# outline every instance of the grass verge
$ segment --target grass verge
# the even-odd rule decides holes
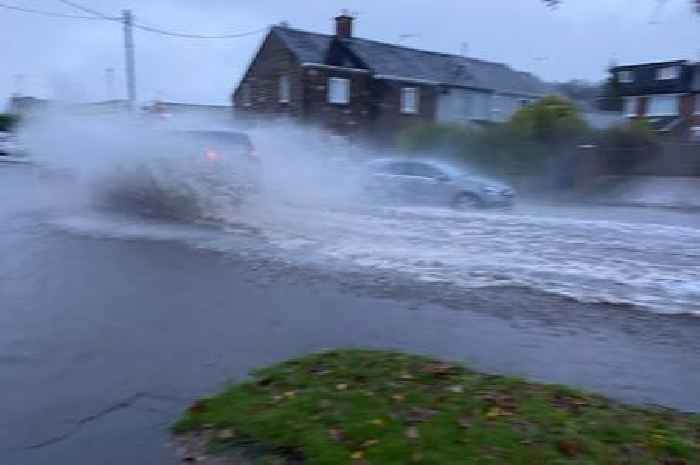
[[[252,381],[234,386],[217,396],[196,401],[173,428],[176,434],[209,430],[209,450],[225,453],[243,448],[254,452],[252,463],[355,464],[389,465],[426,464],[635,464],[687,465],[700,463],[700,417],[661,409],[648,409],[629,406],[560,386],[536,384],[513,378],[480,374],[453,364],[397,353],[359,350],[322,352],[256,372]]]

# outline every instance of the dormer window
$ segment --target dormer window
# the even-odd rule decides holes
[[[680,66],[668,66],[661,68],[657,69],[656,76],[657,80],[674,80],[679,78],[680,74]]]
[[[634,72],[630,70],[622,70],[624,71],[620,71],[617,73],[618,81],[621,83],[630,83],[634,82]]]

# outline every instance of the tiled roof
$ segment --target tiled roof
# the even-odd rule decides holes
[[[492,62],[455,55],[415,49],[376,41],[353,37],[349,39],[343,39],[342,44],[359,59],[379,78],[386,78],[423,81],[438,84],[493,90],[498,92],[533,95],[543,95],[551,92],[549,87],[532,74],[514,70],[505,64]],[[323,63],[328,49],[335,37],[298,30],[286,27],[277,26],[272,29],[297,56],[301,62],[312,63]]]

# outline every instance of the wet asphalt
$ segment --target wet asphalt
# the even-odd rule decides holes
[[[536,380],[574,385],[630,402],[660,404],[688,411],[700,411],[700,318],[652,315],[632,308],[579,303],[561,297],[514,288],[457,291],[429,283],[418,284],[407,278],[313,270],[270,259],[200,250],[176,242],[86,237],[57,230],[45,221],[45,212],[27,211],[23,197],[6,198],[0,224],[0,424],[0,463],[13,465],[122,464],[127,463],[174,464],[166,430],[191,401],[244,378],[250,370],[294,356],[332,347],[369,347],[398,349],[460,361],[490,372],[523,376]]]

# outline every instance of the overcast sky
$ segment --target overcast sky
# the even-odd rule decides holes
[[[259,29],[284,20],[294,27],[325,33],[332,31],[332,19],[343,7],[357,14],[355,34],[367,38],[396,43],[401,35],[411,34],[415,36],[401,40],[404,45],[458,54],[466,42],[471,56],[510,64],[513,68],[534,72],[545,80],[603,79],[609,62],[627,63],[674,59],[697,59],[700,54],[700,16],[692,14],[689,0],[666,0],[664,8],[657,10],[657,0],[565,0],[563,6],[553,11],[545,8],[540,0],[401,0],[379,1],[357,0],[105,0],[73,0],[109,15],[119,15],[122,8],[132,8],[138,22],[179,32],[196,33],[231,33]],[[84,101],[122,98],[124,94],[123,38],[120,24],[115,22],[51,18],[0,9],[0,37],[2,41],[0,69],[0,98],[19,91],[26,95]],[[170,38],[138,30],[135,35],[138,97],[143,102],[159,99],[174,101],[205,103],[228,103],[228,97],[263,38],[263,33],[250,37],[222,40],[202,40]],[[65,13],[83,14],[55,0],[1,0],[6,4]],[[115,68],[113,91],[109,90],[106,68]]]

